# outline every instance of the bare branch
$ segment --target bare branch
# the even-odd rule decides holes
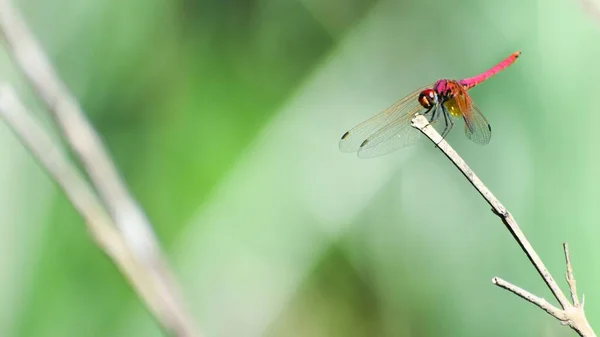
[[[498,278],[492,279],[495,284],[514,293],[541,308],[585,337],[596,336],[588,323],[582,308],[570,303],[548,270],[523,233],[515,220],[509,212],[475,174],[466,163],[429,123],[423,115],[416,114],[412,121],[412,126],[419,130],[429,138],[463,174],[487,202],[492,207],[492,211],[501,218],[506,227],[518,243],[529,259],[561,306],[562,310],[556,308],[541,298],[537,297],[526,291]],[[570,259],[568,255],[568,248],[564,248],[567,256],[567,267],[570,271]],[[570,291],[576,291],[574,280]]]
[[[566,242],[563,245],[565,256],[567,270],[566,273],[566,278],[569,288],[572,300],[573,305],[576,307],[580,306],[580,305],[577,293],[576,282],[575,277],[574,279],[572,264],[570,259],[570,255],[568,245]]]
[[[34,88],[47,105],[52,116],[61,129],[69,145],[83,164],[103,202],[108,209],[109,213],[132,246],[140,257],[146,260],[155,255],[158,248],[151,227],[136,203],[129,195],[111,160],[105,150],[101,139],[87,120],[77,101],[59,78],[41,47],[33,36],[15,8],[11,5],[9,0],[0,0],[0,33],[8,47],[14,60],[20,67]]]
[[[564,311],[554,306],[547,301],[543,298],[538,297],[525,290],[502,279],[498,277],[494,277],[492,280],[492,283],[498,286],[511,292],[529,302],[537,306],[545,311],[563,323],[567,320],[565,316]]]
[[[583,6],[587,13],[592,15],[596,20],[600,20],[600,9],[599,9],[597,4],[592,1],[594,0],[580,0]]]
[[[110,257],[133,284],[137,292],[144,300],[150,309],[167,328],[173,324],[168,314],[164,312],[163,302],[152,281],[146,274],[145,268],[137,261],[131,249],[123,239],[121,235],[86,181],[55,142],[31,116],[10,87],[3,84],[0,88],[0,115],[40,163],[45,167],[86,222],[90,233],[100,247]]]
[[[69,146],[83,165],[92,182],[94,189],[110,217],[119,230],[122,237],[137,261],[143,265],[149,277],[153,279],[154,289],[161,300],[165,318],[170,315],[167,327],[181,336],[197,336],[190,316],[185,308],[176,283],[148,220],[136,201],[129,193],[104,147],[102,140],[87,120],[79,104],[59,78],[44,52],[17,11],[8,0],[0,0],[0,37],[7,46],[12,58],[20,67],[35,90],[45,102],[53,118],[60,128]]]

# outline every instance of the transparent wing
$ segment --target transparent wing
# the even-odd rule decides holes
[[[491,127],[485,117],[474,103],[472,103],[472,112],[471,117],[468,123],[465,117],[465,135],[475,143],[483,145],[490,143],[492,133],[491,132]]]
[[[420,110],[415,107],[422,108],[418,102],[418,96],[423,89],[432,87],[433,82],[412,92],[383,111],[351,129],[343,135],[339,143],[339,147],[342,152],[355,152],[361,150],[373,141],[371,137],[383,130],[393,133],[390,129],[395,127],[397,131],[401,131],[405,128],[403,127],[407,122],[410,129],[410,120],[414,114]],[[383,139],[378,141],[383,143]]]
[[[423,109],[419,106],[406,114],[404,118],[397,120],[378,131],[366,140],[358,150],[358,157],[363,158],[369,158],[383,155],[413,144],[422,139],[423,135],[420,131],[412,127],[411,122],[414,115]],[[440,134],[445,125],[445,121],[439,122],[444,119],[438,117],[432,121],[431,118],[434,114],[430,113],[427,117],[430,123]],[[439,109],[438,105],[433,109]]]
[[[358,156],[361,158],[367,158],[379,156],[392,152],[406,146],[412,145],[420,139],[423,133],[411,126],[411,121],[414,115],[424,109],[417,103],[413,106],[401,117],[382,128],[365,140],[358,150]]]
[[[485,117],[472,100],[465,89],[461,86],[459,86],[454,94],[458,105],[465,122],[465,134],[467,138],[478,144],[484,145],[489,143],[491,138],[491,127]]]

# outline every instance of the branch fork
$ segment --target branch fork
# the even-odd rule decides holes
[[[537,306],[555,318],[564,325],[568,325],[582,337],[597,337],[589,324],[584,312],[584,300],[580,302],[577,294],[576,283],[573,273],[569,250],[567,243],[563,243],[566,263],[566,279],[569,287],[571,303],[567,298],[527,239],[514,218],[458,154],[429,123],[424,116],[417,114],[412,118],[412,127],[417,129],[431,140],[461,172],[492,208],[492,210],[501,220],[522,249],[534,267],[538,272],[562,308],[560,309],[553,305],[543,298],[536,296],[525,290],[498,277],[492,278],[492,283],[515,294],[525,300]]]

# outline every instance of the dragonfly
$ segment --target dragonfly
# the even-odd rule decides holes
[[[339,147],[342,152],[357,152],[358,157],[365,158],[380,156],[397,150],[401,148],[416,143],[421,137],[422,133],[411,126],[411,120],[417,113],[426,117],[431,125],[440,130],[444,139],[454,125],[454,120],[461,117],[464,121],[464,130],[466,137],[475,143],[484,145],[489,143],[491,138],[491,127],[485,117],[469,95],[468,91],[514,63],[521,54],[518,50],[488,70],[478,75],[460,80],[442,79],[424,86],[412,92],[378,114],[363,122],[343,134],[339,143]]]

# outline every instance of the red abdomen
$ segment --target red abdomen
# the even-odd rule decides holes
[[[516,61],[516,59],[520,56],[521,52],[517,51],[509,56],[505,59],[496,65],[485,72],[476,76],[464,79],[459,81],[460,84],[464,86],[467,90],[475,86],[489,78],[502,70],[506,68]]]

